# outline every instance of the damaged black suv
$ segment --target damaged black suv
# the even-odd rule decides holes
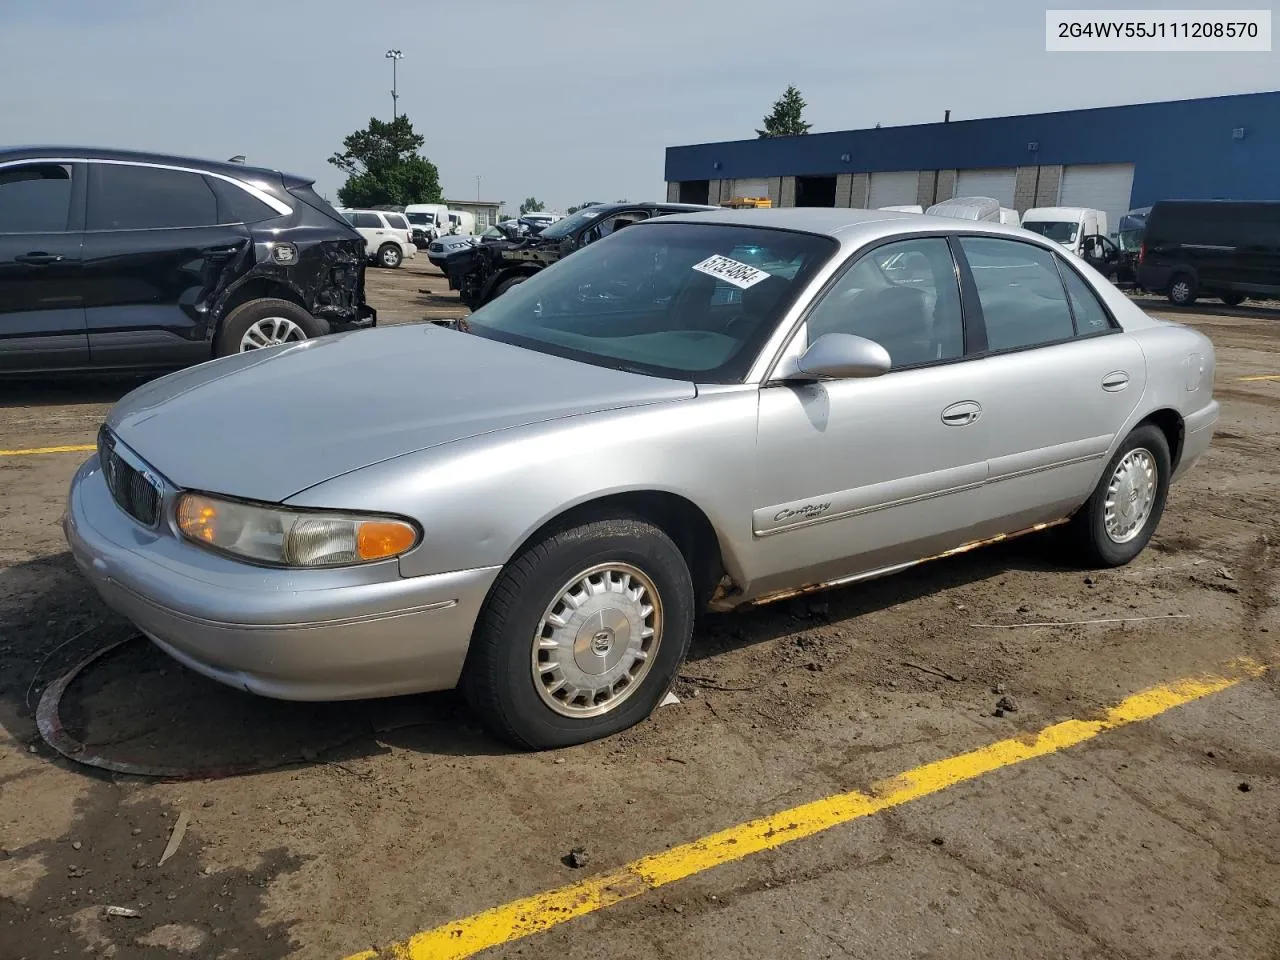
[[[167,369],[255,349],[373,325],[377,317],[364,298],[365,243],[358,233],[313,190],[309,179],[232,162],[223,163],[136,152],[58,147],[0,149],[0,374],[48,371]]]
[[[719,209],[707,206],[675,203],[622,203],[590,205],[565,218],[552,223],[536,235],[523,235],[510,230],[502,236],[485,236],[480,244],[447,254],[442,263],[451,288],[459,291],[461,300],[471,309],[476,309],[550,264],[618,229],[635,222],[658,216]]]

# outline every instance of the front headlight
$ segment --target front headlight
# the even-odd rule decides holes
[[[190,541],[213,550],[271,565],[305,568],[354,565],[392,558],[412,549],[419,541],[419,529],[408,521],[384,517],[299,510],[242,503],[189,492],[178,499],[176,515],[178,530]]]

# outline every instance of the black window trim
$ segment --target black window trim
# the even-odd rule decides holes
[[[857,248],[832,275],[812,298],[768,366],[760,383],[761,387],[786,385],[783,381],[774,380],[774,374],[780,362],[802,331],[807,335],[808,325],[811,315],[856,264],[875,250],[889,244],[918,239],[944,239],[951,253],[961,310],[963,350],[960,356],[892,367],[885,375],[951,365],[976,359],[987,354],[970,351],[971,344],[982,343],[985,349],[985,328],[980,325],[974,329],[971,340],[970,303],[966,292],[964,276],[957,255],[957,244],[952,241],[953,232],[942,230],[897,234],[880,238]],[[972,286],[972,307],[980,318],[980,305],[977,301],[976,286]],[[973,281],[970,275],[968,282],[972,285]]]
[[[71,189],[67,224],[62,230],[42,231],[0,232],[2,237],[43,236],[58,234],[84,233],[87,199],[87,172],[83,161],[63,158],[30,158],[28,159],[0,162],[0,170],[12,167],[51,165],[67,166],[71,167]]]
[[[986,233],[961,231],[953,234],[954,239],[953,248],[964,254],[959,240],[966,238],[998,240],[1035,248],[1047,254],[1055,264],[1073,328],[1073,336],[1055,340],[995,350],[989,349],[982,306],[967,257],[963,257],[963,270],[968,275],[973,291],[973,315],[982,332],[981,336],[985,349],[981,354],[974,354],[972,358],[1003,356],[1117,334],[1123,331],[1105,302],[1094,293],[1107,318],[1109,325],[1107,329],[1090,333],[1080,334],[1069,294],[1061,274],[1062,269],[1075,269],[1065,263],[1065,257],[1056,250],[1015,237]],[[1093,285],[1077,272],[1077,276],[1092,291]]]

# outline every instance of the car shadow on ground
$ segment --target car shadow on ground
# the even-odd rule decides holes
[[[290,765],[335,762],[386,752],[391,745],[435,755],[503,755],[511,749],[486,735],[454,692],[355,702],[303,703],[272,700],[231,689],[185,668],[139,637],[87,666],[65,690],[59,713],[67,733],[87,747],[85,756],[103,756],[116,762],[178,768],[199,779]],[[0,574],[0,724],[19,742],[39,744],[34,712],[45,687],[90,653],[137,634],[129,624],[104,607],[80,575],[68,552],[11,566]],[[707,615],[699,621],[688,662],[695,672],[709,658],[769,642],[818,624],[843,622],[856,632],[857,617],[1021,570],[1055,570],[1051,537],[1041,535],[921,566],[895,576],[732,613]],[[72,764],[75,769],[93,774],[93,766]]]
[[[0,408],[19,408],[37,406],[72,406],[82,404],[112,404],[137,387],[163,374],[156,373],[149,375],[128,375],[110,376],[94,375],[0,380]]]

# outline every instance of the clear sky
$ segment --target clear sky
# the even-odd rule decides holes
[[[349,0],[0,0],[0,141],[72,143],[149,149],[224,159],[243,152],[254,163],[308,174],[331,197],[342,178],[326,161],[348,132],[391,113],[389,48],[399,48],[399,106],[427,137],[424,153],[438,165],[446,197],[475,199],[476,193],[514,206],[531,194],[557,209],[586,200],[661,199],[666,145],[750,137],[788,82],[800,87],[814,132],[940,120],[946,108],[958,119],[1280,88],[1280,54],[1051,54],[1044,52],[1044,5],[1023,0],[900,0],[877,4],[830,0],[699,2],[695,0],[404,0],[389,3]],[[1191,6],[1235,9],[1265,4],[1200,2]]]

